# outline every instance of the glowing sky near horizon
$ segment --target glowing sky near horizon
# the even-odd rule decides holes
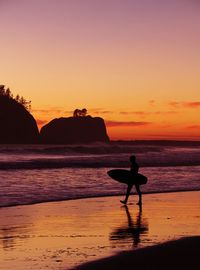
[[[114,139],[200,139],[200,125],[199,121],[200,103],[200,3],[194,0],[51,0],[0,0],[0,33],[1,39],[0,62],[0,83],[9,87],[14,94],[19,94],[32,101],[32,114],[37,119],[39,126],[56,117],[69,116],[75,108],[87,108],[90,114],[94,116],[101,116],[106,120],[109,136]]]

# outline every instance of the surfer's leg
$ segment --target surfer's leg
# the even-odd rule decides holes
[[[139,200],[137,204],[140,205],[142,204],[142,195],[139,185],[135,185],[136,190],[139,196]]]
[[[131,190],[133,185],[128,185],[126,194],[125,199],[126,200],[120,200],[121,203],[126,204],[128,200]]]

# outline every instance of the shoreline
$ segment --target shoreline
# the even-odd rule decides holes
[[[195,236],[191,237],[187,237],[171,241],[166,242],[156,245],[149,247],[143,248],[133,251],[120,252],[119,254],[84,264],[72,269],[77,270],[101,270],[99,269],[110,270],[115,269],[120,270],[124,269],[129,270],[133,269],[133,266],[141,270],[152,269],[160,269],[164,270],[175,269],[183,269],[181,270],[195,269],[199,263],[200,237],[200,236]]]
[[[0,209],[0,251],[1,265],[2,269],[12,270],[41,269],[45,270],[70,269],[77,267],[82,264],[112,256],[119,253],[151,246],[167,241],[184,237],[200,235],[199,220],[199,213],[200,191],[186,192],[155,194],[149,194],[143,197],[143,207],[141,208],[136,205],[136,197],[131,197],[128,205],[124,206],[120,204],[118,196],[95,198],[29,205],[20,206]]]
[[[89,199],[103,198],[110,197],[115,197],[124,196],[124,193],[120,193],[118,194],[109,194],[93,196],[89,197],[87,196],[83,197],[60,199],[44,201],[35,202],[20,204],[7,205],[3,206],[0,205],[0,209],[5,208],[9,208],[25,206],[51,203],[73,201]],[[163,191],[144,192],[141,194],[145,195],[162,194],[180,193],[191,192],[196,192],[200,191],[200,189],[196,189],[184,190],[184,189],[182,190]],[[129,195],[131,196],[137,196],[137,194],[138,193],[134,192]]]

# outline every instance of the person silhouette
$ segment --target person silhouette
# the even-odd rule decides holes
[[[131,182],[128,184],[127,191],[125,197],[125,199],[124,200],[120,200],[121,203],[126,204],[127,204],[130,193],[133,186],[134,184],[136,189],[138,196],[139,194],[139,200],[137,204],[140,205],[142,205],[142,195],[139,184],[138,184],[134,182],[134,177],[135,179],[137,175],[139,170],[139,166],[136,161],[136,157],[133,155],[131,156],[130,157],[130,163],[131,161],[130,171],[133,177],[133,182]]]

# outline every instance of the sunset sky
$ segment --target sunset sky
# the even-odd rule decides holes
[[[196,140],[200,139],[200,124],[199,120],[200,110],[200,2],[196,0],[31,0],[0,0],[0,35],[1,39],[0,60],[0,83],[9,87],[14,94],[19,94],[32,101],[32,113],[40,127],[54,118],[70,116],[75,108],[87,108],[90,115],[103,117],[106,122],[110,139],[185,139]]]

